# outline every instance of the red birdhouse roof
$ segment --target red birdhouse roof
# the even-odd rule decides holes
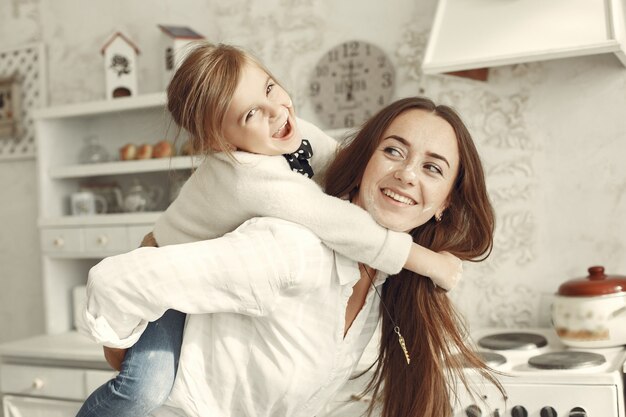
[[[111,36],[107,41],[102,47],[101,50],[101,54],[104,54],[109,45],[118,37],[120,37],[127,43],[135,50],[136,54],[140,54],[140,51],[134,42],[133,42],[127,37],[122,33],[118,31],[111,35]]]

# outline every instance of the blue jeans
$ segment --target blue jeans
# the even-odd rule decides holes
[[[78,412],[77,417],[138,417],[145,416],[160,406],[167,400],[175,379],[181,347],[186,314],[173,310],[168,310],[161,318],[149,324],[137,343],[127,350],[120,372],[116,377],[98,388],[89,396]]]

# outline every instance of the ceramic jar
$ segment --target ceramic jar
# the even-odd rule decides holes
[[[595,266],[588,268],[588,277],[570,280],[560,285],[552,306],[552,321],[557,334],[563,343],[572,347],[587,348],[599,348],[626,345],[626,276],[610,276],[605,274],[603,266]]]

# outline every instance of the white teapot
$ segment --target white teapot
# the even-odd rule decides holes
[[[135,179],[123,197],[120,189],[116,189],[115,195],[118,205],[121,207],[123,212],[138,212],[151,211],[155,210],[157,206],[163,197],[163,191],[161,188],[154,186],[145,186]]]

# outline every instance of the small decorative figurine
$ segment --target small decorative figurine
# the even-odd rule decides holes
[[[136,45],[127,37],[120,32],[115,32],[103,46],[100,51],[104,57],[104,66],[106,82],[106,95],[107,99],[137,95],[137,56],[140,52]]]
[[[163,74],[163,79],[164,87],[167,87],[175,71],[186,53],[185,46],[196,40],[205,38],[188,27],[180,26],[158,25],[162,32],[162,53],[164,69]]]

